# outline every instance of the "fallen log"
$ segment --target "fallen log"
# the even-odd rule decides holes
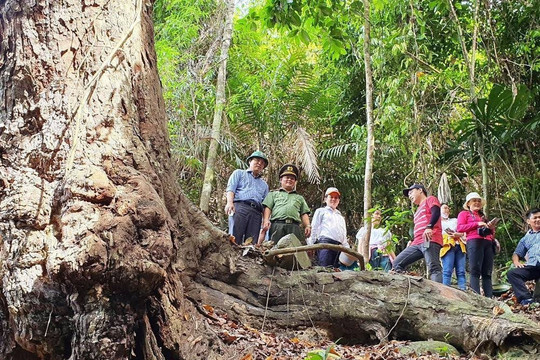
[[[347,344],[374,344],[394,339],[403,340],[433,339],[448,342],[463,351],[473,351],[492,354],[503,353],[511,349],[529,347],[528,351],[540,351],[540,325],[522,316],[515,314],[503,303],[480,296],[472,292],[465,292],[419,277],[392,274],[376,271],[362,271],[328,272],[321,268],[289,272],[279,268],[270,268],[244,258],[236,259],[236,270],[220,278],[215,256],[206,262],[215,266],[202,268],[195,278],[195,283],[187,284],[189,298],[222,309],[235,319],[256,328],[298,330],[312,327],[333,339]]]

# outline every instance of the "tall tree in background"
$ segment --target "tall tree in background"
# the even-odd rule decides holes
[[[478,17],[480,1],[473,1],[471,5],[473,13],[472,19],[473,27],[470,54],[467,48],[465,36],[462,28],[452,0],[448,0],[451,17],[455,24],[458,35],[459,42],[461,46],[463,57],[469,76],[469,88],[470,102],[472,107],[477,106],[475,73],[476,63],[476,56],[478,33]],[[485,200],[484,211],[487,216],[491,203],[490,199],[491,195],[488,188],[488,168],[486,150],[486,140],[482,133],[482,135],[478,140],[478,147],[477,149],[479,154],[482,174],[482,195]],[[480,124],[483,119],[477,119]]]
[[[226,91],[227,61],[233,32],[234,0],[224,0],[225,10],[225,20],[222,38],[221,49],[218,74],[216,88],[216,101],[213,120],[211,136],[206,162],[206,168],[199,206],[204,213],[208,213],[210,199],[212,188],[212,183],[214,182],[215,166],[218,150],[219,141],[221,134],[221,125],[224,114],[224,110],[226,102]]]
[[[374,131],[373,108],[373,75],[372,71],[370,45],[371,41],[370,30],[370,0],[363,0],[364,8],[364,47],[363,45],[364,53],[365,72],[366,84],[366,115],[367,143],[365,168],[364,189],[364,221],[366,234],[363,240],[364,242],[361,247],[364,258],[369,260],[369,244],[371,233],[371,219],[369,211],[372,206],[372,178],[374,147]]]

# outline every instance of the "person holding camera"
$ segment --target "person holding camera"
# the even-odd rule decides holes
[[[466,200],[463,206],[464,210],[459,213],[457,227],[458,232],[466,233],[467,245],[467,252],[469,256],[470,284],[471,289],[477,293],[480,293],[480,276],[482,279],[482,288],[484,292],[484,296],[491,298],[493,293],[491,276],[493,267],[496,244],[494,237],[494,231],[498,218],[488,222],[482,210],[485,204],[484,199],[476,192],[471,192],[466,196]]]

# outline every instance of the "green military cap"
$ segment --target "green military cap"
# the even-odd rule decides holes
[[[246,159],[246,161],[249,165],[250,160],[256,157],[259,158],[261,158],[265,163],[265,167],[267,167],[269,162],[268,163],[268,159],[266,156],[262,151],[256,150]]]
[[[279,178],[280,178],[285,175],[291,175],[298,179],[299,175],[299,170],[297,166],[293,164],[286,164],[280,169],[279,174]]]

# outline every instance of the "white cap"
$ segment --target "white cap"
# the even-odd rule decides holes
[[[328,194],[337,193],[339,197],[340,195],[341,197],[341,195],[338,189],[334,187],[330,187],[326,190],[325,195],[326,196],[330,195]]]

